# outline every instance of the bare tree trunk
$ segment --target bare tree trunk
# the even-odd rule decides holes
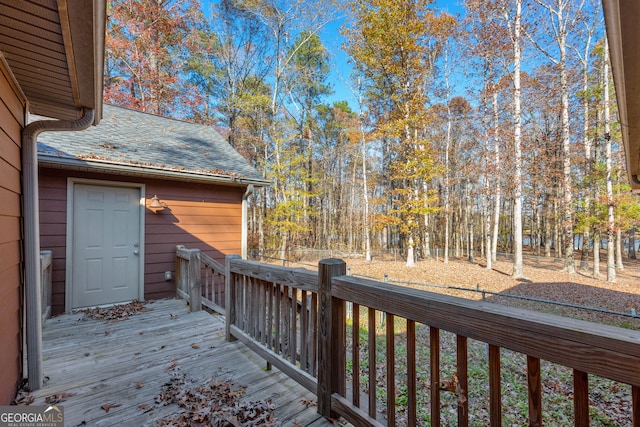
[[[552,239],[551,234],[551,223],[550,214],[549,210],[551,205],[548,200],[545,200],[546,209],[545,210],[545,222],[544,226],[545,230],[545,257],[551,257],[551,243]]]
[[[451,225],[450,222],[450,159],[451,139],[452,125],[452,118],[451,109],[449,103],[449,93],[450,89],[449,86],[448,71],[445,74],[445,82],[447,90],[447,127],[445,153],[444,201],[445,226],[444,247],[444,264],[448,263],[449,259],[449,238]]]
[[[406,266],[408,267],[412,267],[415,265],[414,252],[414,242],[412,232],[410,232],[410,235],[408,241],[408,246],[407,257]]]
[[[593,267],[593,278],[601,278],[600,271],[600,254],[601,238],[600,231],[596,229],[593,234],[594,242],[594,253],[593,258],[594,256]]]
[[[431,246],[430,237],[430,221],[429,214],[424,214],[424,226],[425,228],[423,240],[425,241],[423,242],[424,248],[424,257],[426,258],[430,258],[431,256],[431,251],[430,244]]]
[[[608,59],[608,44],[605,37],[605,48],[603,69],[604,97],[604,126],[606,146],[606,180],[607,202],[607,274],[607,282],[616,282],[615,257],[615,227],[614,204],[612,174],[612,148],[610,130],[609,84]]]
[[[521,18],[522,0],[516,0],[516,13],[513,34],[513,57],[514,69],[513,73],[514,95],[514,145],[515,151],[514,164],[514,201],[513,218],[514,232],[512,236],[514,247],[514,259],[512,276],[515,278],[524,278],[523,266],[522,229],[522,164],[521,141],[521,90],[520,77],[521,55]]]
[[[630,231],[629,242],[629,258],[634,260],[637,259],[636,253],[635,232],[635,227],[632,227]]]
[[[622,233],[620,227],[617,227],[616,234],[616,269],[619,270],[624,270],[624,267],[622,259],[623,248],[623,244]]]
[[[494,208],[493,229],[492,245],[491,248],[492,261],[496,263],[497,249],[497,245],[499,229],[499,225],[501,201],[501,188],[500,177],[501,175],[499,171],[500,165],[499,129],[498,93],[496,89],[493,95],[494,130],[494,159],[496,171]]]

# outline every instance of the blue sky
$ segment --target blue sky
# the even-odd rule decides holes
[[[355,98],[348,86],[350,82],[351,67],[348,62],[346,53],[342,50],[343,39],[340,35],[340,27],[344,24],[344,19],[340,19],[329,23],[324,28],[321,35],[324,44],[330,52],[332,67],[331,74],[329,78],[329,82],[332,86],[334,93],[327,98],[326,102],[330,104],[337,101],[348,101],[353,110],[357,110],[358,106]],[[453,15],[461,14],[465,11],[462,5],[464,0],[434,0],[434,8],[445,11]],[[202,0],[202,5],[205,16],[211,16],[212,9],[211,5],[216,4],[219,0]]]
[[[332,70],[330,78],[330,82],[334,90],[334,94],[328,97],[327,102],[330,103],[343,100],[347,100],[354,111],[358,108],[356,100],[348,86],[350,82],[351,67],[348,62],[346,53],[342,50],[343,40],[339,33],[340,26],[343,25],[344,20],[340,20],[329,23],[324,29],[322,33],[323,42],[331,54]],[[433,7],[453,15],[464,13],[463,0],[436,0]]]

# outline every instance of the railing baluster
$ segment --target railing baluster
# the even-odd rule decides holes
[[[574,381],[574,423],[576,427],[587,427],[589,424],[589,388],[588,383],[589,381],[587,373],[574,369],[573,373]]]
[[[528,385],[529,407],[529,423],[530,427],[540,427],[542,424],[542,394],[540,368],[540,359],[531,356],[527,356],[527,373]]]
[[[266,295],[267,285],[262,279],[259,282],[259,334],[258,341],[266,345],[266,313],[267,309],[266,304]]]
[[[300,366],[304,371],[308,372],[308,349],[309,345],[308,338],[308,331],[309,327],[308,322],[309,315],[308,311],[307,296],[307,291],[302,289],[301,294],[301,305],[300,328],[301,341],[300,354]]]
[[[284,285],[280,300],[281,306],[281,311],[283,323],[282,326],[283,329],[281,334],[282,346],[282,354],[285,359],[290,359],[290,322],[291,318],[289,306],[289,286]]]
[[[281,312],[280,308],[282,288],[280,284],[275,284],[275,297],[274,301],[275,317],[274,325],[275,329],[274,344],[275,346],[274,351],[278,354],[282,354],[282,348],[280,340],[281,323]]]
[[[468,340],[466,336],[456,335],[456,345],[457,369],[458,383],[462,396],[457,395],[458,413],[458,427],[468,427],[469,423],[468,398],[469,395],[468,390]]]
[[[272,350],[276,349],[275,348],[274,339],[273,333],[274,321],[274,309],[273,305],[275,284],[267,282],[267,318],[266,327],[267,343],[267,347]]]
[[[417,423],[417,398],[416,394],[417,386],[416,357],[416,327],[415,322],[411,320],[406,320],[407,358],[407,379],[408,425],[414,427]]]
[[[436,427],[440,426],[440,350],[439,346],[440,340],[439,329],[434,327],[429,327],[430,345],[430,365],[431,409],[431,426]]]
[[[352,377],[353,381],[352,386],[352,402],[355,407],[360,407],[360,332],[359,328],[360,324],[359,304],[352,304],[352,353],[351,357],[352,361]]]
[[[291,322],[290,333],[291,363],[295,365],[297,361],[297,302],[297,289],[292,287],[292,290],[290,300]]]
[[[387,313],[386,316],[386,343],[387,393],[387,426],[395,426],[395,344],[394,315]]]
[[[313,293],[311,299],[310,322],[311,328],[311,350],[309,356],[312,364],[311,369],[311,374],[317,377],[317,362],[318,328],[317,321],[318,323],[318,297],[317,293]]]
[[[369,308],[368,311],[368,393],[369,417],[376,418],[376,371],[376,329],[375,320],[376,312],[374,308]]]
[[[501,404],[501,386],[500,347],[493,345],[489,345],[489,383],[490,405],[490,425],[493,427],[501,427],[501,417],[502,413]]]
[[[632,386],[632,427],[640,427],[640,387],[636,386]]]

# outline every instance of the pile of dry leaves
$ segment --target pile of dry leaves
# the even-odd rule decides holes
[[[217,378],[210,378],[201,384],[196,384],[194,380],[184,373],[180,372],[180,368],[173,366],[170,381],[163,386],[161,392],[156,398],[156,404],[163,405],[177,404],[181,408],[180,412],[175,415],[159,420],[157,427],[175,427],[201,425],[216,427],[267,426],[281,426],[274,414],[275,407],[269,400],[251,401],[241,400],[246,387],[237,387],[230,381]]]
[[[91,319],[102,320],[106,322],[116,322],[127,319],[131,316],[146,311],[145,305],[144,301],[133,301],[126,304],[122,304],[106,307],[101,307],[78,310],[79,313],[84,313],[86,317]]]

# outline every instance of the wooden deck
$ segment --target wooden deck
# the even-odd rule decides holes
[[[190,313],[184,300],[160,300],[146,305],[147,311],[132,316],[127,320],[111,323],[100,320],[83,319],[83,314],[64,315],[47,320],[43,333],[43,372],[48,379],[42,389],[31,394],[37,399],[33,404],[44,405],[46,397],[62,393],[72,394],[58,405],[64,406],[65,426],[131,426],[156,425],[161,418],[181,413],[181,408],[176,404],[164,405],[155,401],[174,373],[184,374],[193,381],[194,387],[207,381],[232,381],[236,388],[247,386],[241,401],[271,401],[275,407],[275,417],[284,426],[319,426],[334,425],[317,414],[315,405],[307,406],[307,402],[315,402],[316,396],[276,369],[265,371],[266,363],[240,342],[225,342],[224,337],[224,318],[203,311]],[[107,412],[103,405],[115,405]]]

